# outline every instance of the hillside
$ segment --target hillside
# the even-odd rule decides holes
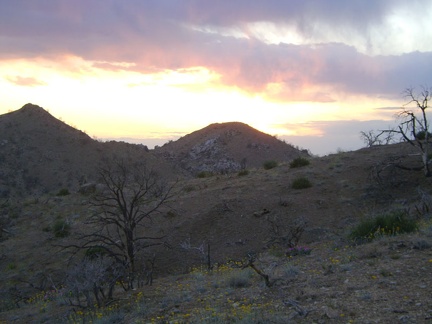
[[[11,123],[1,136],[8,139],[1,148],[5,154],[2,172],[8,175],[8,182],[2,182],[5,189],[10,183],[17,187],[23,176],[18,172],[14,178],[12,163],[23,163],[20,167],[31,166],[32,174],[39,179],[30,195],[1,199],[2,233],[0,244],[1,275],[0,280],[0,322],[80,322],[95,321],[100,317],[107,322],[145,323],[188,322],[196,323],[209,322],[285,323],[291,321],[309,323],[423,322],[432,319],[430,289],[432,270],[432,234],[431,230],[432,184],[422,174],[393,168],[389,162],[404,159],[412,166],[418,159],[411,147],[405,143],[368,148],[321,157],[311,157],[270,136],[257,132],[246,125],[237,123],[212,125],[156,150],[147,151],[145,147],[120,143],[100,143],[58,121],[39,107],[26,106],[21,110],[0,117],[0,125]],[[164,237],[167,244],[142,250],[141,259],[155,256],[154,285],[126,292],[117,286],[115,306],[92,310],[71,307],[62,287],[68,274],[80,260],[60,247],[76,243],[80,233],[89,228],[88,218],[95,213],[91,195],[79,192],[68,186],[79,180],[67,181],[69,172],[84,173],[90,177],[100,158],[115,155],[144,158],[165,170],[175,185],[175,196],[168,202],[172,208],[155,217],[142,234]],[[418,232],[381,238],[371,243],[361,244],[348,239],[348,235],[358,221],[395,210],[403,210],[420,223]],[[201,161],[208,159],[210,166],[215,166],[221,157],[227,157],[226,161],[248,160],[246,173],[221,173],[202,178],[192,176]],[[311,255],[288,257],[286,246],[273,243],[297,223],[305,227],[299,244],[312,249]],[[259,257],[255,264],[277,282],[266,288],[261,277],[251,269],[242,270],[234,266],[251,252]],[[54,229],[58,220],[70,226],[70,234],[64,237],[56,237]],[[294,168],[288,164],[298,154],[308,158],[310,165]],[[299,189],[293,188],[293,182],[300,178],[307,179],[312,186]],[[262,167],[262,161],[269,159],[281,161],[277,167],[267,170]],[[209,246],[211,251],[212,273],[205,270]],[[72,194],[58,197],[57,190],[65,186]],[[207,141],[212,149],[197,150]],[[274,150],[256,162],[253,158]],[[58,150],[56,155],[49,160],[50,150]],[[184,162],[181,168],[174,169],[179,160]],[[249,142],[261,148],[248,148]]]
[[[0,197],[35,195],[56,191],[66,188],[70,191],[77,191],[81,185],[97,181],[98,168],[105,159],[109,160],[127,158],[133,160],[144,160],[153,165],[157,165],[161,173],[171,176],[175,173],[172,166],[158,159],[143,145],[134,145],[122,142],[99,142],[91,138],[85,133],[74,128],[55,118],[42,108],[36,105],[27,104],[20,109],[0,116],[0,175]]]

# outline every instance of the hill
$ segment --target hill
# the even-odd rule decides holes
[[[85,133],[74,128],[55,118],[41,107],[31,104],[27,104],[20,109],[0,116],[0,172],[2,176],[0,180],[0,197],[36,195],[49,192],[58,191],[64,188],[70,191],[77,191],[80,186],[97,180],[98,168],[105,160],[121,159],[126,158],[132,160],[145,160],[151,165],[157,165],[161,173],[172,176],[175,168],[151,154],[146,146],[113,141],[103,143],[92,139]]]
[[[117,285],[115,303],[101,309],[82,309],[69,306],[70,300],[62,287],[68,274],[81,259],[72,257],[62,246],[75,243],[80,232],[90,227],[88,220],[95,213],[92,195],[72,190],[70,195],[57,196],[58,184],[53,180],[41,179],[35,188],[48,188],[17,199],[1,200],[1,222],[4,229],[0,244],[1,277],[0,282],[0,321],[95,322],[100,316],[108,322],[244,322],[253,323],[320,322],[324,323],[369,322],[419,322],[431,320],[430,303],[432,229],[430,211],[432,207],[432,184],[421,174],[392,167],[392,163],[405,157],[410,165],[418,159],[411,147],[405,143],[368,148],[321,157],[307,157],[310,164],[293,169],[288,162],[297,154],[306,153],[293,150],[293,156],[281,153],[278,167],[266,171],[258,161],[254,169],[250,164],[258,154],[249,152],[248,143],[280,145],[282,150],[288,149],[286,144],[257,132],[242,123],[212,125],[154,151],[123,143],[99,143],[56,120],[40,108],[32,107],[0,117],[1,124],[6,116],[11,124],[5,146],[12,144],[6,153],[7,163],[30,163],[16,158],[24,156],[34,164],[32,156],[43,160],[38,167],[49,177],[50,171],[43,167],[56,168],[55,179],[66,179],[70,169],[93,176],[90,167],[96,167],[100,158],[115,154],[135,158],[145,158],[170,172],[169,179],[175,179],[175,195],[170,201],[171,210],[162,212],[143,231],[144,235],[165,237],[167,245],[143,249],[140,259],[155,256],[154,285],[127,292]],[[419,231],[411,234],[383,236],[370,243],[350,241],[347,234],[362,220],[396,210],[402,210],[419,223]],[[198,148],[209,140],[224,154],[213,156],[212,166],[216,165],[220,156],[235,162],[244,157],[248,159],[248,173],[241,176],[237,173],[217,174],[203,178],[191,176],[199,165],[193,158],[205,159],[212,155],[213,149],[201,156]],[[297,223],[303,228],[298,246],[313,249],[309,255],[289,257],[286,245],[280,242]],[[265,287],[261,276],[252,270],[238,268],[240,261],[250,254],[257,256],[256,266],[276,282],[270,287]],[[59,222],[70,226],[70,234],[64,237],[55,235],[55,226]],[[311,185],[299,188],[292,185],[296,179],[307,179]],[[21,172],[14,177],[12,165],[7,169],[3,163],[2,170],[9,170],[8,179],[21,179]],[[65,162],[63,156],[74,150],[82,155]],[[49,149],[62,152],[56,159],[48,160]],[[25,124],[45,125],[50,131],[46,135],[40,128]],[[206,271],[209,248],[213,271]],[[64,148],[58,148],[55,139],[60,135]],[[178,160],[184,162],[183,168],[173,169]],[[257,137],[249,142],[244,134]],[[277,155],[268,156],[261,159],[277,159]]]
[[[280,162],[286,162],[300,156],[309,156],[307,150],[300,150],[267,134],[261,132],[245,124],[237,122],[229,122],[231,123],[213,124],[187,135],[174,142],[169,142],[161,147],[155,148],[155,153],[179,165],[193,174],[201,172],[220,173],[228,173],[238,171],[244,168],[254,168],[261,167],[265,161],[274,160]]]
[[[145,161],[166,178],[190,177],[203,170],[217,173],[238,171],[241,167],[260,167],[265,160],[286,161],[298,156],[306,156],[307,152],[300,151],[287,144],[241,123],[214,124],[154,150],[149,150],[146,146],[113,141],[107,142],[96,141],[83,132],[76,129],[55,118],[42,108],[32,104],[27,104],[20,109],[0,116],[0,174],[0,197],[46,193],[66,188],[70,191],[77,191],[81,185],[97,181],[98,168],[105,160],[122,159],[126,158],[131,161]]]

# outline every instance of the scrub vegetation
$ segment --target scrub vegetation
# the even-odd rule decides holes
[[[57,122],[40,110],[27,107],[23,112],[8,115],[6,122],[16,126],[25,123],[31,130],[23,131],[17,126],[0,129],[1,138],[9,138],[0,148],[4,160],[0,170],[5,176],[0,184],[0,322],[109,323],[311,323],[424,322],[431,321],[430,295],[432,263],[432,185],[423,172],[389,167],[388,162],[403,158],[404,166],[418,162],[418,147],[406,142],[389,145],[373,146],[353,152],[341,152],[323,157],[301,156],[301,152],[290,147],[281,155],[263,156],[275,147],[287,147],[284,143],[238,124],[216,125],[155,150],[124,143],[99,143]],[[198,177],[200,168],[212,170],[211,176]],[[68,155],[59,160],[51,152]],[[273,161],[271,168],[264,168],[264,161]],[[32,130],[42,120],[43,129]],[[24,141],[15,140],[28,133]]]

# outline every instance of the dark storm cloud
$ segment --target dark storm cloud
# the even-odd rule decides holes
[[[108,0],[67,1],[62,0],[0,0],[0,59],[45,57],[54,58],[64,55],[75,55],[95,62],[95,67],[111,69],[127,69],[145,73],[156,70],[189,68],[199,66],[206,67],[220,74],[222,82],[252,92],[264,92],[269,84],[278,83],[280,91],[272,94],[274,100],[290,101],[294,100],[333,101],[332,90],[354,93],[381,96],[393,96],[408,86],[431,83],[432,52],[415,52],[390,56],[373,56],[362,53],[352,45],[330,42],[315,45],[269,44],[257,38],[250,30],[249,23],[265,21],[294,27],[305,39],[314,38],[324,32],[331,34],[351,34],[367,43],[370,29],[381,25],[388,14],[403,6],[421,7],[429,2],[392,0],[362,1],[323,0],[305,1],[253,1],[149,0],[145,1],[131,0],[124,1]],[[245,38],[224,35],[218,32],[217,28],[236,28]],[[134,64],[127,67],[119,67],[108,62],[128,62]],[[215,32],[204,32],[204,28],[216,28]],[[323,31],[321,26],[327,26],[329,30]]]

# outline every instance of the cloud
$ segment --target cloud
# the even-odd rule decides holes
[[[32,77],[13,76],[14,77],[6,77],[6,81],[7,80],[12,83],[19,86],[33,87],[38,86],[44,86],[48,84],[45,82]]]
[[[0,59],[75,56],[94,62],[93,67],[112,71],[125,70],[146,74],[154,71],[179,70],[203,66],[219,76],[224,85],[237,87],[245,91],[259,94],[276,101],[336,101],[339,93],[351,93],[398,98],[405,87],[432,83],[429,66],[432,59],[432,47],[425,51],[410,51],[423,48],[432,34],[427,15],[415,15],[419,7],[425,12],[432,11],[429,0],[420,0],[407,2],[402,0],[350,1],[338,0],[316,1],[250,1],[246,0],[228,1],[193,0],[171,1],[150,0],[146,1],[130,0],[119,2],[115,0],[57,1],[14,1],[0,0],[0,40],[2,47]],[[270,42],[259,35],[266,35],[266,25],[285,32],[275,35]],[[409,44],[400,43],[401,29],[405,40],[412,39]],[[414,24],[419,27],[408,32],[408,27]],[[389,55],[395,47],[399,46],[397,54]],[[291,36],[301,41],[289,42]],[[386,55],[374,55],[381,52]]]

